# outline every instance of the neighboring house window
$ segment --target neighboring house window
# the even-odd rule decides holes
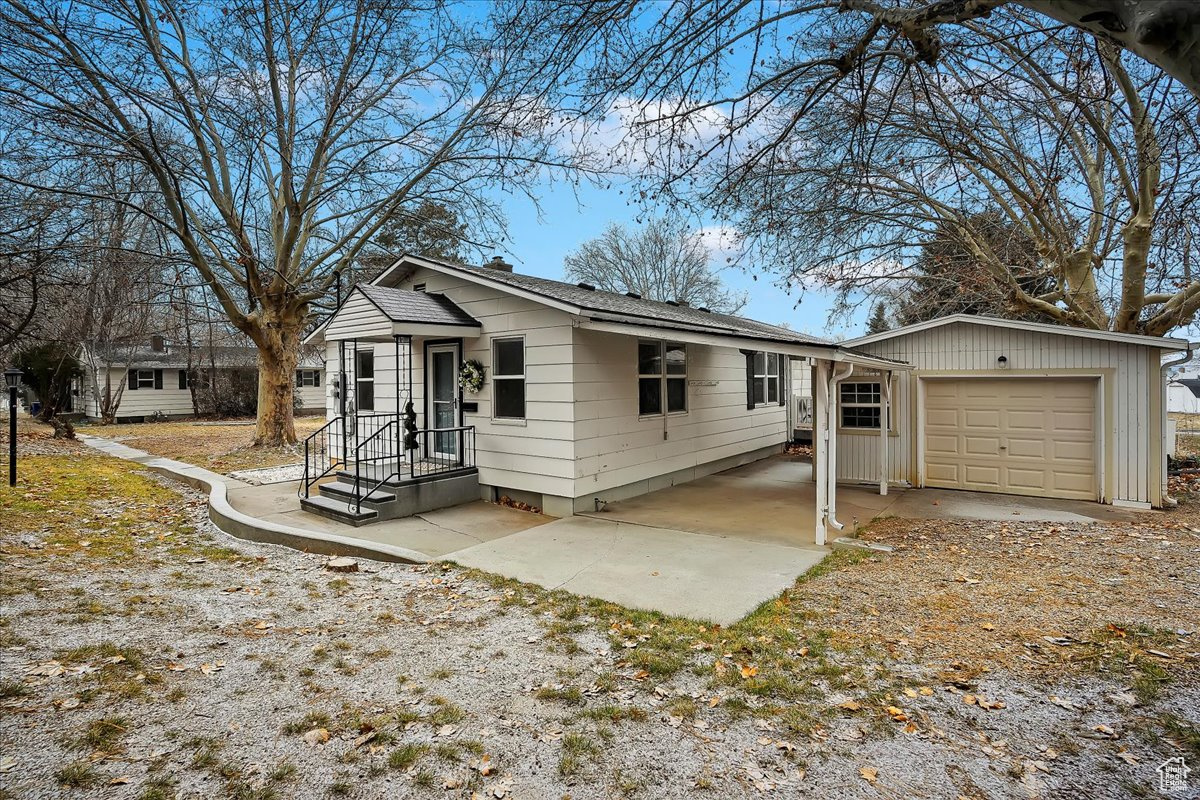
[[[374,401],[374,351],[361,351],[356,354],[356,382],[355,386],[356,408],[360,411],[371,411],[375,410]]]
[[[759,351],[742,351],[747,359],[747,408],[751,409],[764,404],[782,405],[784,401],[781,374],[785,358],[776,353],[767,353]]]
[[[127,386],[128,390],[149,389],[163,389],[162,370],[150,369],[132,369],[128,371]]]
[[[493,339],[493,414],[495,418],[516,419],[525,419],[526,415],[525,350],[523,336],[513,338]]]
[[[298,370],[296,374],[296,385],[299,387],[317,387],[320,385],[319,376],[319,371],[315,370]]]
[[[860,382],[843,382],[839,384],[840,427],[846,429],[879,430],[882,410],[881,393],[881,384],[877,382]]]
[[[178,389],[183,390],[187,390],[189,387],[188,373],[186,369],[180,369],[178,372]]]
[[[685,344],[654,341],[638,341],[638,368],[639,416],[662,414],[665,407],[667,413],[678,413],[687,411],[687,353]]]

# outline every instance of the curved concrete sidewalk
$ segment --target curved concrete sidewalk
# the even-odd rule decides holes
[[[101,437],[80,434],[79,439],[92,448],[111,456],[139,463],[156,472],[208,493],[208,512],[213,524],[226,534],[249,541],[282,545],[304,551],[328,555],[348,555],[377,560],[410,563],[427,563],[433,559],[418,551],[381,542],[373,542],[323,531],[305,529],[257,518],[236,509],[229,501],[229,489],[249,488],[247,483],[192,465],[153,455]]]

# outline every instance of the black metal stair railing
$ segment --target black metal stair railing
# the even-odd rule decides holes
[[[304,470],[302,479],[297,491],[298,495],[308,499],[312,486],[323,477],[344,462],[344,454],[339,453],[343,438],[345,419],[337,416],[304,440]]]
[[[397,415],[390,415],[392,418],[375,428],[374,432],[356,446],[354,456],[355,472],[353,512],[357,513],[361,511],[362,501],[393,477],[399,478],[403,461],[400,453],[394,446],[399,442],[399,420]],[[381,463],[385,466],[372,477],[371,469]],[[371,485],[363,492],[364,479]],[[364,476],[364,466],[368,470]]]

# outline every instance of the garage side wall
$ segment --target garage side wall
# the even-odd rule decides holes
[[[917,386],[919,378],[953,374],[984,377],[1104,374],[1103,410],[1098,409],[1097,424],[1103,425],[1103,499],[1158,504],[1159,469],[1157,465],[1158,409],[1154,399],[1159,380],[1159,350],[1139,345],[964,323],[956,323],[862,345],[860,351],[910,363],[915,368],[909,376],[901,374],[894,399],[897,430],[889,445],[889,481],[918,483],[917,442],[918,437]],[[838,433],[838,475],[840,480],[878,482],[878,435]],[[1005,368],[998,365],[1001,355],[1008,359]]]

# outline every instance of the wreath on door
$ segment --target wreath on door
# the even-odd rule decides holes
[[[463,362],[460,368],[459,377],[459,384],[462,389],[468,393],[475,394],[479,392],[483,386],[485,377],[485,368],[478,360],[470,359]]]

